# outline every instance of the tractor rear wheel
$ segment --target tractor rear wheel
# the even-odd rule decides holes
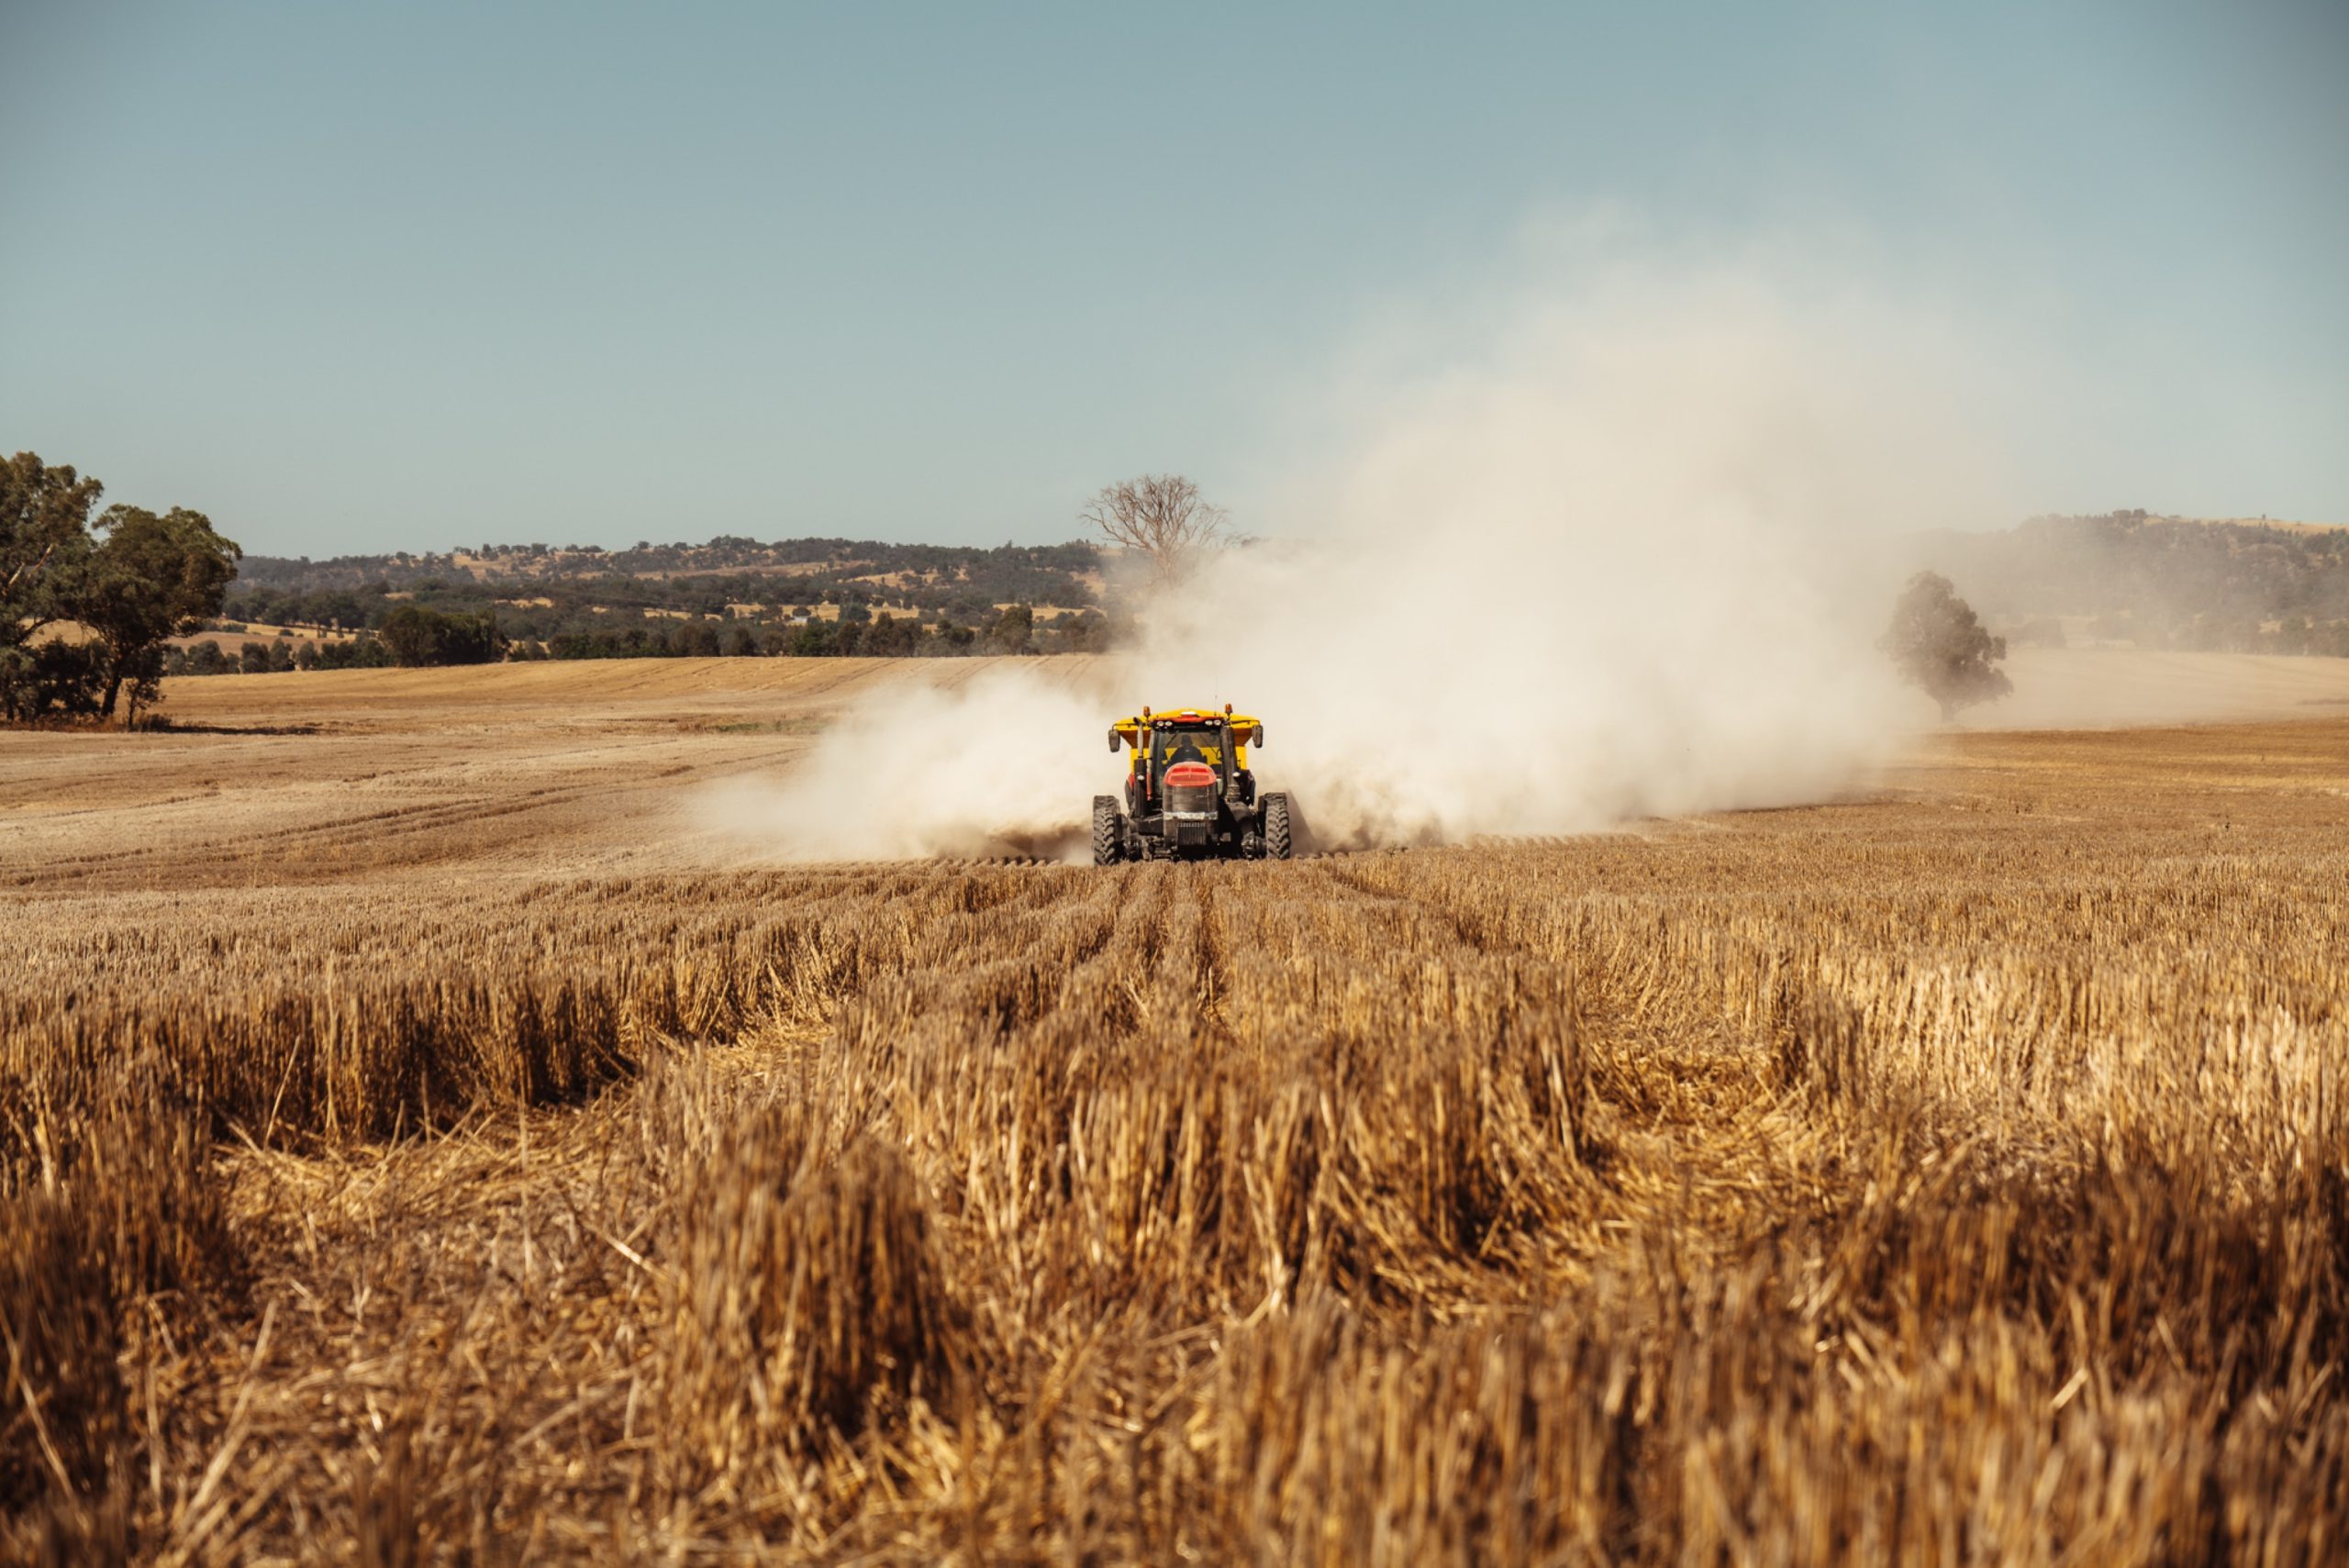
[[[1290,859],[1292,852],[1292,833],[1289,799],[1286,793],[1272,793],[1264,795],[1263,812],[1263,837],[1265,856],[1278,860]]]
[[[1119,863],[1124,857],[1124,826],[1117,797],[1109,795],[1096,795],[1093,804],[1092,839],[1093,863],[1098,866]]]

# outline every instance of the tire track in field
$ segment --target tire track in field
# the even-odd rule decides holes
[[[676,792],[695,780],[775,765],[796,753],[796,744],[717,757],[677,756],[668,745],[652,765],[640,765],[642,746],[623,748],[611,761],[612,777],[579,776],[608,747],[564,758],[568,779],[518,788],[467,774],[468,764],[448,762],[371,772],[346,779],[241,786],[233,797],[211,795],[104,812],[106,817],[141,822],[142,839],[128,846],[26,859],[0,878],[0,884],[28,890],[64,883],[83,886],[157,884],[159,878],[187,885],[242,884],[260,873],[324,881],[400,867],[478,860],[487,851],[509,857],[518,842],[533,847],[609,835],[614,817],[650,817],[674,806]],[[436,790],[439,798],[402,801],[281,825],[267,825],[273,813],[316,806],[318,796]],[[451,840],[440,852],[404,852],[441,834]],[[539,760],[491,764],[508,778]],[[646,834],[629,848],[653,846],[666,834]],[[541,827],[516,831],[526,817]]]

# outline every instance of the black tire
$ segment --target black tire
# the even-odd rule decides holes
[[[1124,826],[1117,797],[1109,795],[1097,795],[1094,797],[1092,830],[1093,864],[1099,866],[1119,863],[1124,858]]]
[[[1264,795],[1263,808],[1263,834],[1265,856],[1276,860],[1288,860],[1292,853],[1292,832],[1289,799],[1286,794],[1275,792]]]

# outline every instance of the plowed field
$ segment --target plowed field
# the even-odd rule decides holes
[[[2349,1523],[2349,717],[2188,728],[1946,735],[1841,804],[1627,825],[1620,833],[1241,865],[1083,868],[891,863],[742,868],[675,805],[694,780],[783,768],[871,682],[967,679],[971,665],[766,661],[175,682],[171,736],[0,735],[0,1555],[205,1562],[680,1560],[1441,1562],[2336,1561]],[[2257,712],[2324,716],[2321,661],[2299,661]]]

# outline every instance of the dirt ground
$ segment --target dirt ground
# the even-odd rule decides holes
[[[87,888],[312,881],[419,868],[672,869],[726,864],[740,845],[717,840],[684,805],[694,784],[780,771],[863,695],[909,681],[953,690],[978,677],[995,660],[700,660],[525,662],[464,670],[364,670],[173,679],[162,708],[175,732],[138,736],[67,731],[0,734],[0,884],[52,886],[66,873]],[[1958,728],[1976,731],[2316,718],[2349,711],[2349,660],[2024,650],[2011,659],[2016,695],[1963,714]],[[1066,656],[1023,662],[1050,679],[1083,687],[1102,682],[1108,660]]]
[[[51,885],[67,874],[89,889],[304,882],[426,870],[675,869],[739,860],[740,848],[715,841],[684,804],[692,787],[716,779],[780,771],[863,692],[912,681],[953,690],[978,675],[990,660],[706,660],[523,662],[462,670],[364,670],[173,679],[165,688],[171,733],[128,735],[64,730],[0,734],[0,884]],[[1090,659],[1030,660],[1049,680],[1087,680]]]
[[[0,1413],[0,1552],[76,1560],[1062,1562],[2325,1561],[2349,1518],[2349,1217],[2340,1062],[2349,1059],[2349,662],[2053,653],[2020,658],[2008,724],[2061,710],[2105,728],[1921,731],[1898,764],[1836,803],[1632,824],[1606,835],[1231,866],[733,865],[677,803],[704,780],[783,769],[853,702],[889,683],[971,681],[985,662],[672,661],[173,681],[171,734],[0,734],[0,1217],[22,1249],[0,1261],[12,1403]],[[1103,673],[1074,658],[1041,666],[1076,685]]]

